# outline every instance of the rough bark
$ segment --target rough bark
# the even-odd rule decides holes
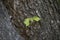
[[[58,2],[58,0],[13,0],[15,1],[7,0],[10,2],[5,1],[3,2],[8,9],[9,10],[9,14],[11,17],[11,21],[14,26],[15,24],[16,30],[17,28],[20,33],[20,35],[24,37],[25,38],[27,39],[25,40],[60,40],[60,17],[59,19],[60,15],[60,11],[59,13],[60,8]],[[23,22],[25,18],[32,17],[34,16],[38,16],[42,19],[38,22],[34,22],[33,24],[31,24],[27,29]],[[14,5],[12,7],[11,3],[12,4]],[[13,2],[14,3],[12,3],[12,2]]]
[[[16,28],[11,24],[10,20],[10,16],[8,15],[8,11],[7,10],[1,1],[0,2],[0,40],[24,40],[24,38],[20,35],[19,34],[16,30]]]

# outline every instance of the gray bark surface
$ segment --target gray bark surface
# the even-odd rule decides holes
[[[8,11],[7,10],[1,1],[0,2],[0,40],[24,40],[24,38],[20,36],[18,32],[16,31],[14,26],[11,24],[10,20],[10,16],[8,15]]]
[[[60,5],[59,7],[60,4],[58,4],[58,0],[15,0],[11,1],[11,0],[6,1],[8,0],[4,1],[4,3],[6,7],[9,11],[9,14],[12,18],[11,19],[12,24],[15,25],[16,29],[18,29],[18,31],[19,31],[21,36],[25,38],[25,40],[60,40]],[[27,29],[23,22],[25,18],[34,17],[32,16],[37,16],[41,18],[42,19],[38,22],[36,22],[32,23]]]

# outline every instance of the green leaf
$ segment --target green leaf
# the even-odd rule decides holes
[[[33,20],[38,21],[41,19],[37,16],[35,16],[34,15]]]
[[[37,16],[33,16],[35,17],[27,18],[23,21],[25,22],[23,23],[27,26],[31,25],[30,24],[30,20],[31,22],[35,21],[39,21],[41,19]]]
[[[31,25],[30,24],[29,20],[30,22],[30,18],[27,18],[24,20],[24,24],[27,26]]]

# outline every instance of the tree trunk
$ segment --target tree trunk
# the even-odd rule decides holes
[[[9,14],[11,17],[11,22],[14,26],[15,24],[16,29],[19,31],[21,36],[25,38],[25,40],[60,40],[60,17],[59,19],[60,15],[60,10],[59,12],[60,8],[60,7],[58,3],[58,0],[12,0],[14,1],[10,0],[7,0],[3,1],[4,4],[5,5],[9,12]],[[25,18],[34,17],[32,16],[37,16],[41,18],[42,19],[38,22],[34,22],[29,26],[26,28],[25,24],[23,22]]]
[[[8,15],[8,11],[3,4],[1,0],[0,2],[0,40],[24,40],[24,38],[20,35],[19,37],[19,32],[18,34],[16,30],[15,29],[17,28],[13,27],[13,26],[11,22],[10,21],[10,16]]]

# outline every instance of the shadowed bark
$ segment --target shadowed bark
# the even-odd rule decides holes
[[[4,4],[9,11],[9,15],[11,16],[11,21],[14,26],[15,24],[16,29],[19,31],[21,36],[22,36],[27,40],[60,40],[60,17],[59,19],[60,15],[60,11],[59,13],[60,7],[58,3],[58,0],[12,0],[14,1],[10,0],[6,0],[2,2],[4,3]],[[27,29],[23,22],[25,18],[34,17],[32,16],[37,16],[41,18],[42,19],[38,22],[33,22]]]

